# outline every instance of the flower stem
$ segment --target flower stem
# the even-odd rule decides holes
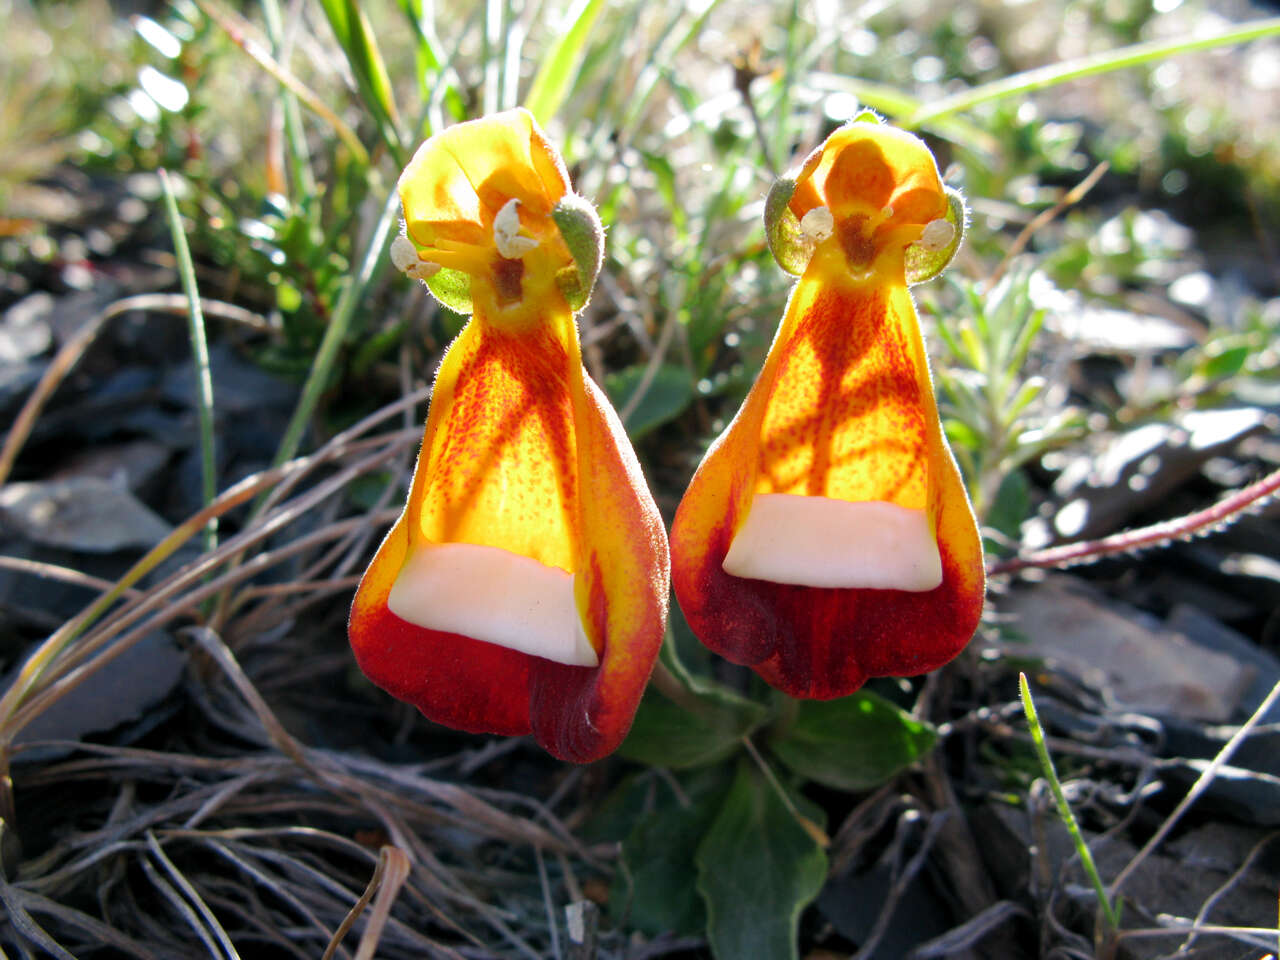
[[[1280,492],[1280,470],[1276,470],[1259,481],[1228,496],[1209,508],[1146,527],[1123,532],[1099,539],[1063,545],[992,562],[987,569],[988,575],[1010,574],[1029,568],[1058,568],[1095,561],[1109,556],[1167,544],[1174,541],[1212,532],[1233,522],[1242,514],[1259,506],[1264,501]]]

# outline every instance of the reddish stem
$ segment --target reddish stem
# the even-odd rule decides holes
[[[1113,555],[1166,544],[1179,539],[1188,539],[1231,523],[1240,515],[1280,491],[1280,470],[1276,470],[1260,480],[1228,496],[1209,508],[1146,527],[1114,534],[1103,538],[1062,545],[992,562],[987,569],[989,575],[1010,574],[1029,568],[1064,567],[1078,563],[1091,562]]]

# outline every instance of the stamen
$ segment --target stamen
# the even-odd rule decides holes
[[[416,247],[410,239],[404,234],[399,234],[393,241],[390,248],[390,259],[397,270],[404,273],[409,273],[420,261]]]
[[[831,236],[834,230],[834,219],[829,209],[823,206],[810,209],[800,220],[800,229],[803,236],[816,244],[825,240]]]
[[[432,277],[443,268],[440,264],[428,261],[421,261],[404,272],[411,278],[424,282]]]
[[[955,236],[955,225],[944,219],[937,219],[926,224],[918,242],[919,246],[930,252],[938,252],[946,249],[952,242]]]
[[[518,213],[518,199],[512,197],[501,209],[495,217],[493,227],[495,245],[500,256],[507,259],[517,259],[538,246],[536,239],[519,235],[520,223]]]
[[[441,264],[421,260],[415,244],[404,234],[400,234],[393,240],[390,250],[390,257],[394,266],[410,278],[424,282],[436,274],[441,268]]]

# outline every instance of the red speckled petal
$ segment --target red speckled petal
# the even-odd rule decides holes
[[[798,285],[761,374],[735,420],[707,453],[678,509],[672,531],[673,584],[692,631],[710,648],[731,660],[753,666],[768,682],[794,696],[823,699],[848,695],[872,676],[921,674],[950,660],[969,640],[980,617],[984,588],[980,541],[958,470],[943,440],[914,309],[904,283],[848,284],[812,266]],[[928,592],[794,586],[732,576],[722,570],[723,559],[755,492],[819,495],[852,501],[880,500],[927,511],[937,536],[943,572],[942,585]]]
[[[565,666],[541,660],[533,665],[533,724],[535,737],[551,754],[577,762],[589,762],[613,752],[626,736],[658,654],[665,631],[670,587],[670,565],[666,532],[620,421],[597,386],[583,373],[574,394],[580,489],[580,527],[584,551],[579,576],[579,608],[585,611],[588,634],[600,645],[601,661],[597,669]]]
[[[362,670],[379,686],[417,706],[429,718],[462,730],[508,734],[530,733],[554,756],[587,763],[611,753],[626,735],[663,639],[669,589],[669,560],[664,528],[625,434],[604,397],[582,370],[572,320],[566,313],[526,332],[504,334],[477,316],[449,350],[438,377],[422,451],[406,511],[380,549],[360,585],[350,619],[350,637]],[[409,543],[417,539],[501,547],[578,574],[578,607],[601,662],[597,668],[568,666],[454,634],[424,629],[405,622],[385,608],[387,595],[404,562]]]
[[[349,638],[359,666],[370,680],[397,698],[410,702],[435,722],[467,732],[521,735],[530,732],[528,682],[530,656],[455,634],[427,630],[399,618],[387,608],[387,596],[402,565],[408,545],[406,524],[403,515],[386,537],[362,579],[353,604],[348,625]]]

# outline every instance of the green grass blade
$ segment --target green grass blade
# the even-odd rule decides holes
[[[1047,88],[1072,80],[1157,61],[1179,54],[1241,43],[1256,39],[1280,34],[1280,17],[1260,20],[1198,38],[1147,42],[1070,60],[1027,71],[937,100],[904,118],[901,125],[909,129],[970,109],[978,105],[1028,93]]]
[[[196,388],[196,400],[201,457],[202,495],[204,505],[208,507],[217,496],[217,480],[213,390],[204,320],[192,260],[168,172],[162,168],[159,172],[168,224],[173,242],[180,278],[188,303],[189,337],[191,341]],[[212,517],[205,528],[204,541],[206,550],[213,550],[217,544],[217,518]]]
[[[303,434],[330,380],[338,354],[348,332],[355,310],[384,256],[391,232],[399,211],[400,198],[397,191],[392,189],[384,205],[357,273],[346,287],[334,310],[303,387],[302,393],[273,460],[273,466],[279,466],[293,457],[297,451]]]
[[[398,165],[403,165],[407,160],[400,138],[400,123],[385,62],[364,13],[353,0],[320,0],[320,4],[354,75],[361,98],[376,122],[380,133]]]
[[[295,200],[313,195],[316,187],[310,159],[310,153],[302,123],[301,109],[297,95],[290,88],[282,86],[278,92],[283,115],[285,140],[289,148],[294,195]],[[262,5],[264,21],[271,47],[272,56],[278,60],[282,57],[285,40],[284,23],[278,0],[263,0]]]
[[[554,117],[567,95],[584,56],[586,47],[599,14],[604,6],[603,0],[578,0],[577,4],[564,18],[571,25],[562,34],[554,47],[546,52],[523,105],[542,123],[546,124]]]
[[[1025,673],[1020,673],[1019,678],[1020,693],[1033,741],[1041,766],[1056,802],[1060,817],[1070,833],[1079,856],[1094,888],[1101,907],[1112,932],[1119,929],[1118,919],[1099,875],[1090,851],[1081,834],[1078,823],[1066,799],[1045,742],[1044,734],[1038,718]]]
[[[502,0],[485,0],[482,54],[483,63],[482,114],[488,115],[498,111],[501,86],[501,51],[503,34],[504,6]]]

